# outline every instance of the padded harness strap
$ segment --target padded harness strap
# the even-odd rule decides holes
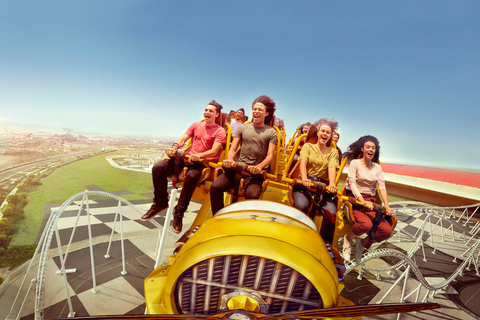
[[[369,239],[369,240],[373,242],[374,240],[374,235],[375,233],[381,218],[382,217],[382,213],[384,209],[382,206],[378,206],[378,208],[375,216],[372,220],[372,227],[368,233]]]
[[[320,195],[324,193],[323,189],[326,185],[326,181],[320,178],[314,176],[308,175],[307,174],[307,178],[317,183],[317,189],[316,194],[314,197],[314,203],[317,208],[321,214],[322,216],[327,217],[330,219],[333,224],[335,224],[335,217],[332,213],[327,210],[323,210],[322,207],[322,201],[320,201]],[[321,197],[322,200],[325,199],[326,195],[325,195]],[[312,211],[314,210],[312,206]]]
[[[180,164],[182,160],[182,153],[178,151],[177,151],[175,155],[174,170],[174,175],[172,179],[172,185],[175,189],[179,189],[178,188],[176,185],[178,178],[178,177],[180,170]]]
[[[315,207],[317,208],[320,213],[324,218],[328,217],[334,225],[335,223],[335,216],[332,215],[328,210],[324,210],[322,207],[322,202],[324,202],[320,200],[320,198],[317,194],[313,199]],[[325,198],[323,197],[322,197],[322,200]],[[313,212],[313,207],[312,210]]]
[[[237,165],[235,169],[235,174],[234,187],[232,199],[232,203],[233,203],[237,202],[238,198],[239,189],[242,177],[242,173],[244,168],[244,164],[242,163],[237,163]]]

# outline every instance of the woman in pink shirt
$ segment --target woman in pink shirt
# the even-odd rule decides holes
[[[351,229],[350,233],[344,237],[343,254],[345,260],[349,262],[351,252],[350,243],[353,239],[369,232],[372,227],[372,220],[375,216],[376,212],[373,208],[376,198],[377,184],[389,216],[394,212],[389,206],[383,172],[379,163],[380,147],[377,137],[367,135],[362,137],[358,140],[350,145],[348,149],[349,156],[353,159],[350,163],[348,173],[348,177],[346,183],[347,195],[355,197],[358,201],[363,202],[365,206],[353,205],[353,212],[356,222]],[[391,226],[383,215],[374,234],[374,242],[380,242],[388,238],[391,234]],[[356,240],[355,260],[359,264],[364,249],[370,247],[372,244],[368,237]]]

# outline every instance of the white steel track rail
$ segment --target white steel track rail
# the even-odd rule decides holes
[[[473,266],[476,275],[480,277],[480,239],[479,235],[480,227],[479,217],[474,215],[479,211],[480,204],[468,206],[456,207],[406,207],[396,211],[397,215],[401,214],[420,217],[422,215],[426,215],[417,231],[413,234],[404,229],[396,230],[398,237],[392,237],[389,242],[405,245],[411,243],[410,247],[405,254],[395,249],[373,249],[363,254],[360,264],[356,263],[354,259],[346,263],[346,274],[357,269],[358,273],[358,279],[361,280],[366,270],[374,274],[377,280],[381,280],[380,272],[386,272],[390,278],[396,279],[386,293],[375,303],[381,303],[391,294],[396,286],[401,286],[401,294],[395,293],[395,298],[399,298],[399,303],[404,303],[415,293],[415,302],[419,302],[421,287],[427,290],[421,302],[426,302],[429,297],[433,299],[436,292],[447,287],[451,282],[462,276],[465,270],[470,271]],[[420,248],[423,261],[427,262],[426,250],[431,250],[431,253],[441,252],[452,257],[453,262],[458,263],[458,267],[444,280],[432,285],[423,276],[421,270],[415,262],[415,255]],[[406,292],[408,287],[407,283],[413,274],[419,284],[410,292]],[[368,263],[375,259],[384,259],[394,261],[389,264]],[[398,273],[403,273],[398,277]],[[401,316],[398,314],[397,319]]]
[[[23,307],[24,306],[29,292],[35,289],[34,296],[35,310],[34,314],[35,320],[43,320],[44,316],[45,286],[45,277],[47,261],[49,258],[49,251],[52,239],[55,233],[58,249],[58,255],[60,259],[61,269],[60,274],[64,277],[65,289],[69,312],[69,317],[73,317],[75,313],[72,306],[70,294],[68,287],[67,274],[72,270],[66,270],[65,265],[79,220],[81,214],[86,212],[88,224],[89,249],[92,272],[93,292],[97,293],[95,266],[90,217],[89,196],[98,196],[104,198],[110,198],[118,201],[117,209],[111,235],[108,244],[107,252],[104,257],[109,258],[110,247],[113,240],[113,234],[116,230],[117,221],[119,222],[120,228],[122,263],[122,275],[128,274],[125,268],[125,260],[123,228],[122,207],[126,206],[130,207],[143,216],[144,210],[137,207],[129,201],[111,193],[100,191],[86,191],[74,195],[65,201],[56,211],[51,214],[40,239],[39,243],[31,260],[8,315],[5,320],[13,319],[13,314],[19,297],[29,274],[38,258],[38,267],[35,278],[30,279],[30,286],[26,291],[22,305],[19,308],[15,318],[16,320],[20,319]],[[81,199],[75,223],[72,230],[69,241],[66,247],[65,253],[63,253],[57,226],[59,219],[68,206],[78,199]],[[148,220],[158,228],[161,235],[163,233],[164,227],[154,219]],[[164,238],[168,234],[177,241],[180,236],[171,232],[165,232]],[[161,246],[157,248],[156,254],[163,252],[165,241],[163,241]],[[166,219],[164,224],[168,225],[170,221]],[[160,263],[157,257],[156,266]],[[172,198],[175,199],[175,194],[172,194]]]

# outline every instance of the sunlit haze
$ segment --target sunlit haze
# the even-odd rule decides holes
[[[206,103],[214,99],[223,105],[225,112],[243,107],[251,118],[251,103],[258,95],[267,94],[277,103],[276,115],[285,120],[287,134],[291,135],[298,125],[325,117],[339,121],[340,147],[345,151],[349,144],[365,134],[375,135],[381,142],[381,161],[480,170],[479,126],[480,112],[480,1],[336,1],[142,1],[134,0],[102,1],[8,1],[3,1],[0,10],[0,129],[18,123],[67,129],[74,133],[98,132],[102,133],[159,137],[179,137],[193,121],[201,120]]]

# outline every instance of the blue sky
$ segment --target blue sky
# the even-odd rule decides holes
[[[285,120],[287,133],[291,134],[299,124],[325,117],[334,118],[339,122],[340,147],[345,150],[349,143],[366,134],[377,135],[382,147],[381,161],[480,170],[479,126],[480,74],[480,1],[475,1],[207,1],[149,1],[129,0],[101,1],[14,1],[4,0],[0,6],[0,120],[73,129],[73,133],[90,131],[117,134],[179,137],[192,122],[201,119],[204,106],[213,98],[223,104],[225,111],[242,107],[249,110],[255,97],[266,93],[277,102],[277,116]]]

